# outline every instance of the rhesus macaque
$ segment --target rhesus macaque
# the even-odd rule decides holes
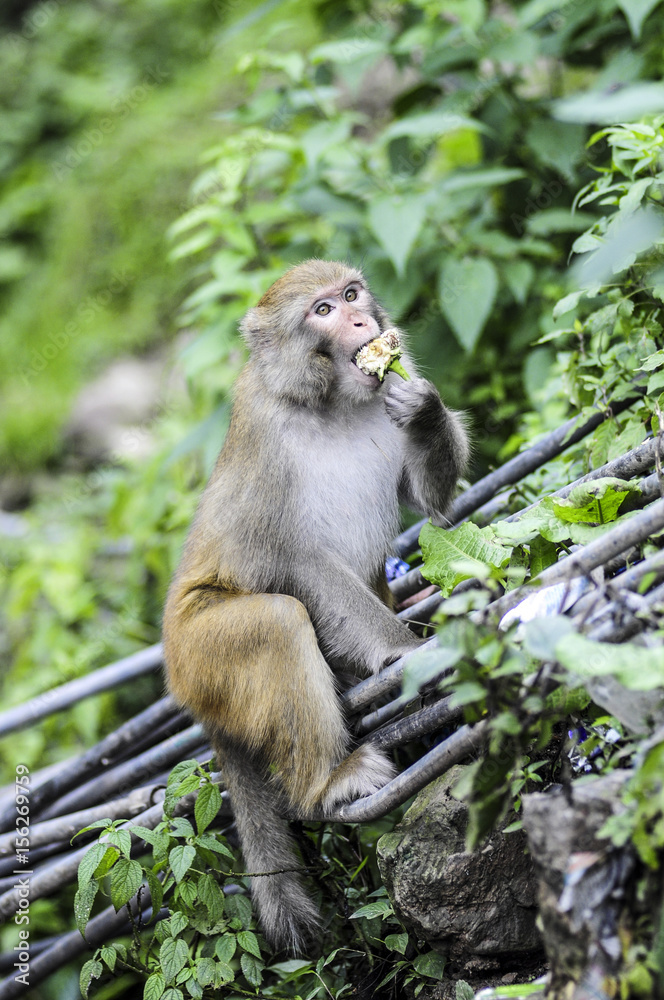
[[[336,805],[377,791],[395,774],[391,761],[368,742],[353,749],[334,686],[336,669],[369,676],[417,646],[420,640],[393,613],[383,565],[399,523],[399,500],[440,522],[468,456],[467,438],[459,416],[444,406],[434,385],[420,377],[405,381],[389,371],[384,381],[360,371],[353,360],[359,349],[390,326],[388,316],[372,295],[361,272],[342,263],[308,260],[276,280],[241,323],[251,354],[238,380],[229,433],[203,496],[164,610],[164,649],[172,695],[204,723],[213,743],[233,807],[247,870],[260,873],[299,867],[287,819],[324,815]],[[252,893],[266,938],[275,946],[300,954],[317,930],[319,915],[297,872],[253,877]],[[415,372],[413,361],[404,354],[405,367]]]

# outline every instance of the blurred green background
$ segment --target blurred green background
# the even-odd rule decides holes
[[[499,5],[480,0],[266,0],[105,0],[46,0],[42,3],[5,3],[0,14],[0,650],[4,707],[158,640],[163,597],[201,488],[224,436],[232,383],[245,357],[236,332],[239,317],[286,267],[306,257],[345,258],[361,266],[449,404],[469,411],[475,446],[474,478],[512,453],[528,434],[554,426],[569,413],[557,390],[552,344],[537,342],[555,327],[551,307],[564,293],[571,244],[596,216],[587,210],[572,212],[575,193],[607,164],[607,144],[585,145],[597,126],[663,110],[664,6],[657,0],[504,0]],[[10,774],[19,759],[36,769],[93,742],[161,691],[159,678],[146,678],[0,742]],[[35,924],[46,932],[61,924],[57,901],[35,905]]]

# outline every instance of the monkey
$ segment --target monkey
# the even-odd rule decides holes
[[[200,720],[209,734],[232,805],[245,865],[254,875],[250,888],[265,938],[275,949],[304,954],[319,926],[319,913],[302,880],[288,819],[322,818],[338,805],[374,793],[395,775],[392,761],[368,741],[353,748],[338,696],[337,676],[342,670],[369,677],[422,642],[393,612],[384,568],[399,521],[400,501],[440,523],[468,459],[469,446],[462,416],[444,405],[433,383],[417,375],[407,382],[389,371],[384,380],[361,372],[353,360],[359,349],[391,325],[387,313],[372,295],[361,271],[344,263],[310,259],[290,269],[268,289],[240,323],[250,357],[237,379],[228,434],[200,503],[166,600],[163,623],[164,654],[171,694]],[[406,366],[415,373],[414,361],[404,352]]]

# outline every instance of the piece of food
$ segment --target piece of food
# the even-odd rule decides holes
[[[388,370],[394,371],[407,381],[410,377],[399,361],[402,351],[398,331],[394,329],[388,329],[379,336],[362,347],[355,356],[355,363],[362,372],[368,375],[375,375],[382,383]]]

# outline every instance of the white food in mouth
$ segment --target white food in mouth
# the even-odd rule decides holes
[[[398,331],[394,329],[389,329],[362,347],[355,356],[355,362],[357,366],[364,374],[377,376],[382,381],[392,361],[399,358],[402,352]]]

